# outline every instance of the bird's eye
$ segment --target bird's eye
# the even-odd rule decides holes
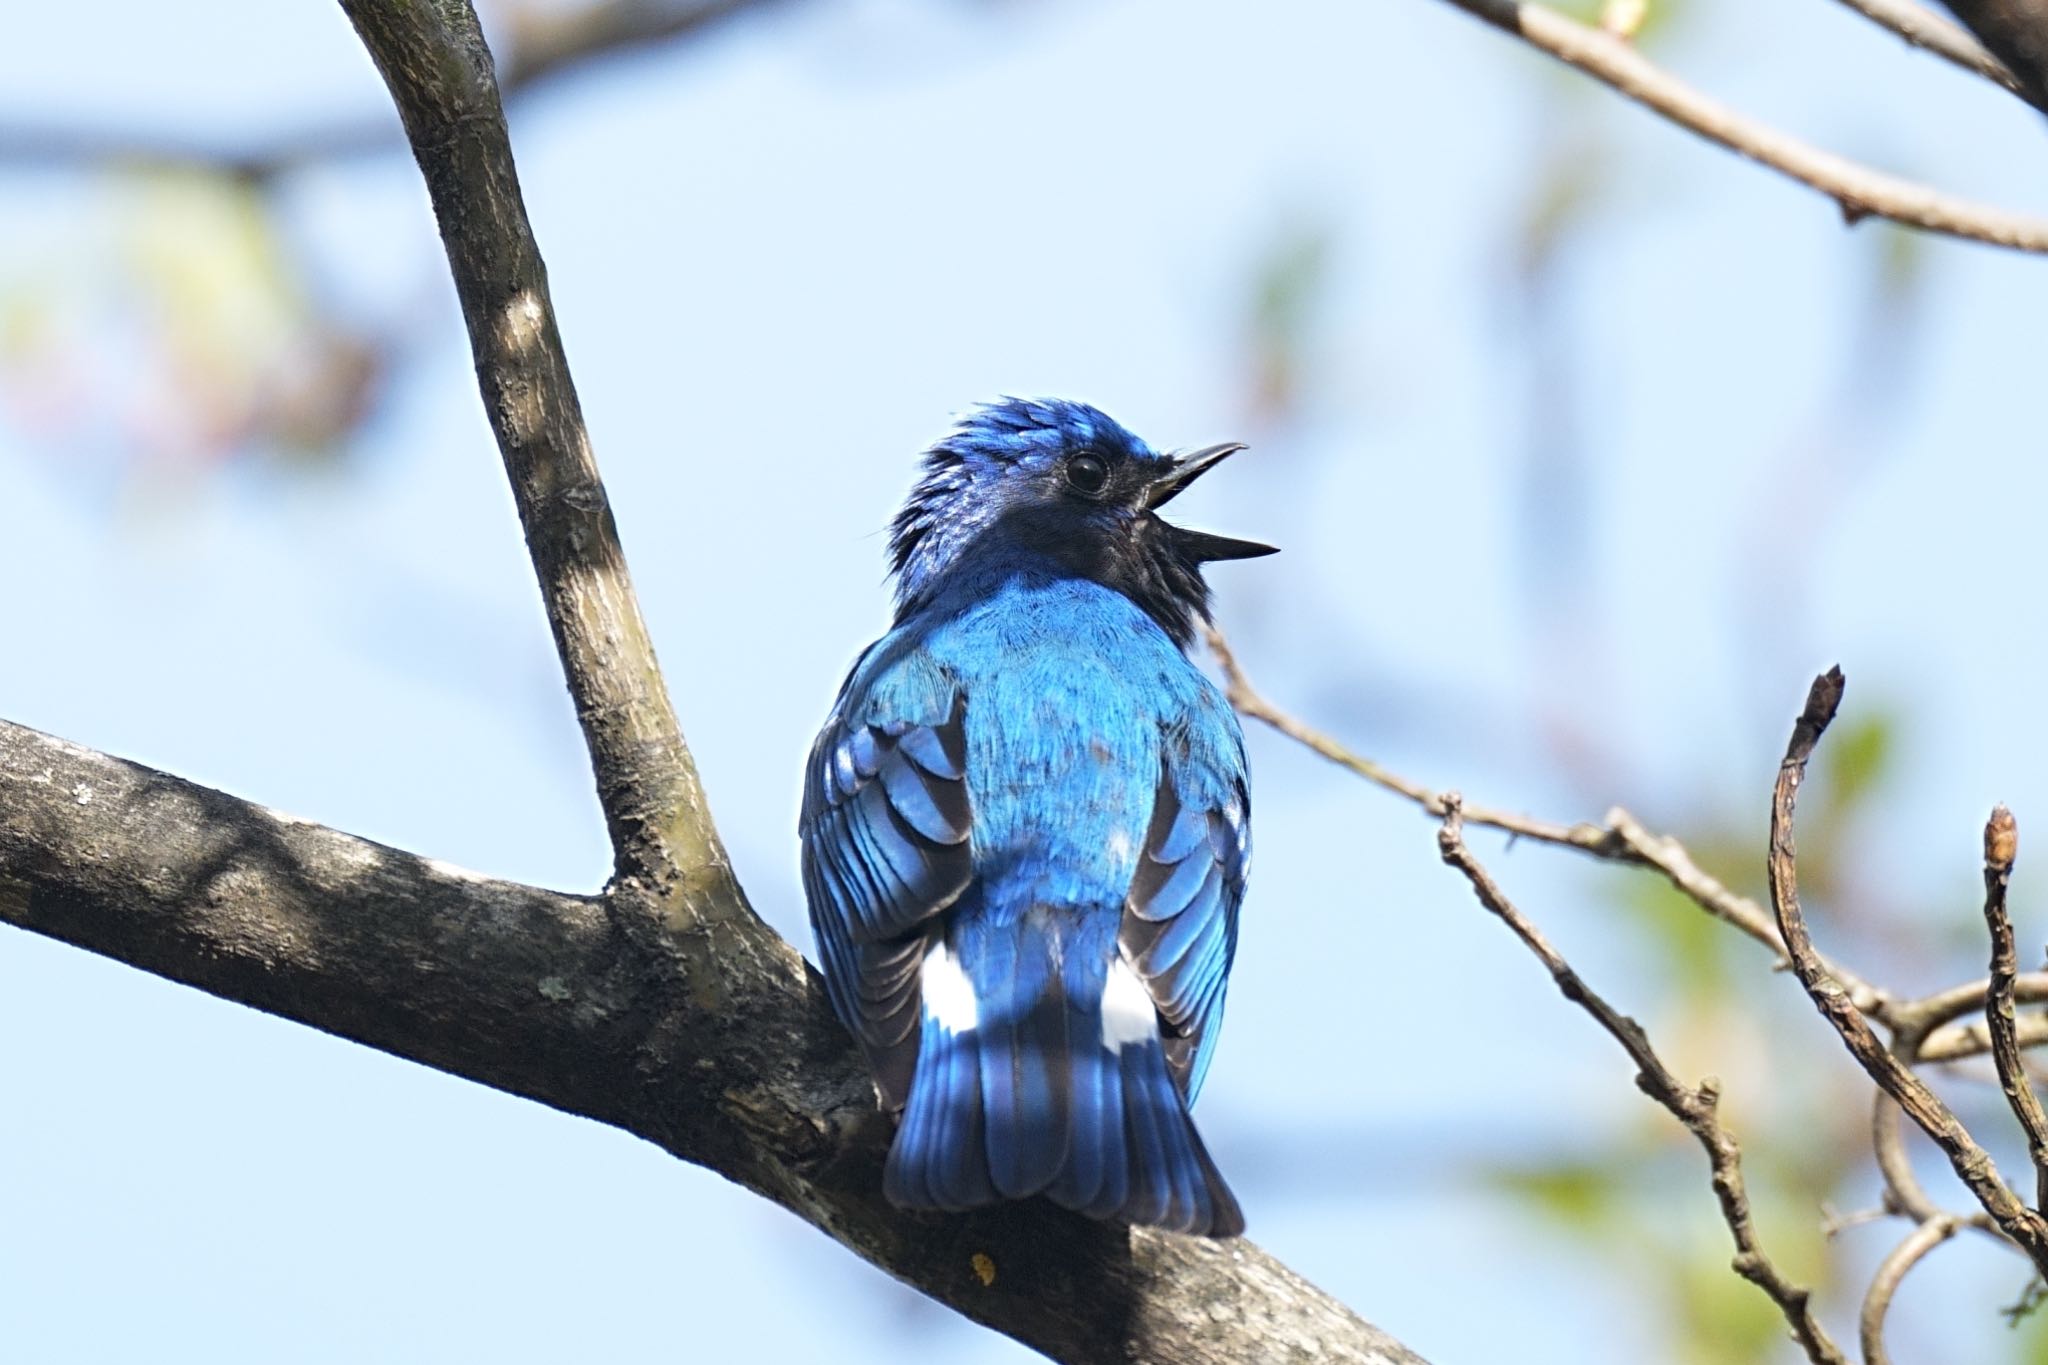
[[[1065,466],[1066,477],[1070,486],[1083,493],[1092,495],[1101,492],[1108,482],[1109,472],[1103,460],[1096,456],[1082,453],[1070,459]]]

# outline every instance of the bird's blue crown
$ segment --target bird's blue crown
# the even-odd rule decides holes
[[[1217,447],[1183,458],[1159,452],[1091,405],[1067,400],[1005,398],[973,409],[924,454],[921,476],[892,525],[890,548],[900,620],[930,602],[950,574],[973,565],[997,574],[1025,570],[1092,579],[1123,592],[1150,614],[1176,641],[1185,644],[1208,611],[1208,590],[1199,568],[1204,561],[1266,553],[1271,548],[1172,527],[1152,511],[1235,447]]]

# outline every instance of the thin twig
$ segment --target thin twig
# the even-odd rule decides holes
[[[1988,1026],[1982,1019],[1943,1026],[1926,1036],[1914,1057],[1916,1062],[1947,1063],[1982,1055],[1990,1051],[1991,1043]],[[2017,1021],[2017,1042],[2022,1051],[2048,1045],[2048,1016],[2037,1012],[2020,1017]]]
[[[2028,252],[2048,252],[2048,221],[1968,201],[1855,163],[1745,116],[1690,87],[1646,59],[1630,43],[1540,6],[1515,0],[1451,0],[1447,1],[1608,85],[1674,123],[1832,198],[1850,223],[1874,216],[1924,230]]]
[[[1883,1342],[1883,1325],[1893,1299],[1905,1275],[1934,1249],[1954,1236],[1963,1221],[1953,1215],[1939,1214],[1917,1225],[1881,1263],[1865,1296],[1859,1319],[1859,1337],[1865,1365],[1890,1365],[1890,1359]]]
[[[1684,1084],[1663,1064],[1639,1023],[1618,1011],[1590,988],[1534,924],[1513,905],[1463,842],[1461,801],[1454,792],[1442,796],[1444,815],[1438,838],[1441,858],[1467,878],[1482,905],[1505,923],[1547,968],[1563,996],[1580,1006],[1623,1047],[1639,1069],[1636,1085],[1673,1115],[1696,1137],[1709,1158],[1712,1185],[1736,1247],[1733,1270],[1763,1290],[1778,1306],[1809,1359],[1817,1365],[1844,1365],[1845,1358],[1814,1316],[1810,1290],[1790,1282],[1761,1249],[1742,1173],[1740,1147],[1718,1120],[1719,1082],[1710,1076],[1697,1089]]]
[[[1908,44],[1944,59],[1958,67],[2002,87],[2031,104],[2036,102],[2013,71],[1956,23],[1911,0],[1839,0],[1843,4],[1903,39]]]
[[[1980,1013],[1985,1009],[1990,987],[1989,978],[1981,979],[1947,988],[1916,1000],[1893,1002],[1890,1021],[1900,1034],[1928,1033],[1965,1015]],[[2015,981],[2014,991],[2016,1004],[2048,1004],[2048,972],[2019,973]]]
[[[1610,808],[1604,824],[1585,822],[1567,825],[1468,803],[1463,806],[1463,823],[1500,829],[1515,837],[1573,849],[1601,860],[1654,869],[1697,905],[1769,949],[1782,964],[1787,961],[1784,944],[1770,914],[1753,899],[1737,894],[1701,868],[1677,839],[1649,831],[1623,807]],[[1360,777],[1417,805],[1426,814],[1440,820],[1446,812],[1443,795],[1366,757],[1275,705],[1254,687],[1221,631],[1210,625],[1205,637],[1223,675],[1228,701],[1242,715],[1262,723]],[[1845,985],[1860,1008],[1883,1020],[1889,1020],[1890,994],[1839,964],[1827,961],[1829,972]]]
[[[1446,812],[1444,795],[1398,774],[1274,706],[1253,688],[1223,634],[1212,625],[1206,628],[1205,637],[1224,676],[1227,699],[1240,714],[1262,722],[1349,771],[1418,805],[1426,814],[1440,819]],[[1465,823],[1497,828],[1523,839],[1571,847],[1598,857],[1627,862],[1639,860],[1622,845],[1613,831],[1588,822],[1567,825],[1467,803],[1462,814]]]
[[[1799,905],[1793,819],[1796,795],[1815,747],[1838,709],[1845,680],[1837,667],[1816,678],[1795,727],[1774,786],[1767,867],[1772,901],[1794,970],[1810,998],[1864,1070],[1946,1154],[1956,1172],[1998,1226],[2041,1269],[2048,1269],[2048,1221],[2020,1201],[2004,1182],[1992,1160],[1951,1110],[1875,1034],[1840,983],[1828,974],[1815,951]]]
[[[2024,1070],[2015,1009],[2017,959],[2013,931],[2006,905],[2008,886],[2018,847],[2017,822],[2007,807],[1996,806],[1985,828],[1984,845],[1985,918],[1992,946],[1985,1017],[1996,1067],[2007,1102],[2024,1130],[2037,1178],[2036,1210],[2048,1214],[2048,1118]]]

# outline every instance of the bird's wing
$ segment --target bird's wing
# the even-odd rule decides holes
[[[1212,1054],[1234,951],[1250,856],[1249,793],[1242,737],[1235,718],[1221,698],[1205,693],[1183,723],[1166,729],[1163,769],[1142,854],[1127,896],[1119,936],[1122,953],[1141,977],[1161,1017],[1166,1056],[1172,1073],[1191,1103],[1198,1092]]]
[[[857,663],[810,754],[800,825],[804,884],[832,1005],[862,1045],[884,1095],[898,1107],[906,1101],[918,1049],[919,968],[929,940],[921,926],[952,904],[972,881],[969,804],[965,779],[964,695],[920,650],[896,648],[887,640]]]

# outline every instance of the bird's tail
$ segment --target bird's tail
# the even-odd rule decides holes
[[[1241,1209],[1204,1147],[1167,1065],[1150,999],[1128,966],[1112,961],[1104,987],[1069,992],[1050,934],[1020,926],[998,952],[1006,961],[964,961],[942,940],[928,951],[922,971],[923,1019],[915,1079],[887,1164],[885,1192],[900,1207],[957,1210],[1039,1194],[1088,1215],[1221,1238],[1244,1231]]]

